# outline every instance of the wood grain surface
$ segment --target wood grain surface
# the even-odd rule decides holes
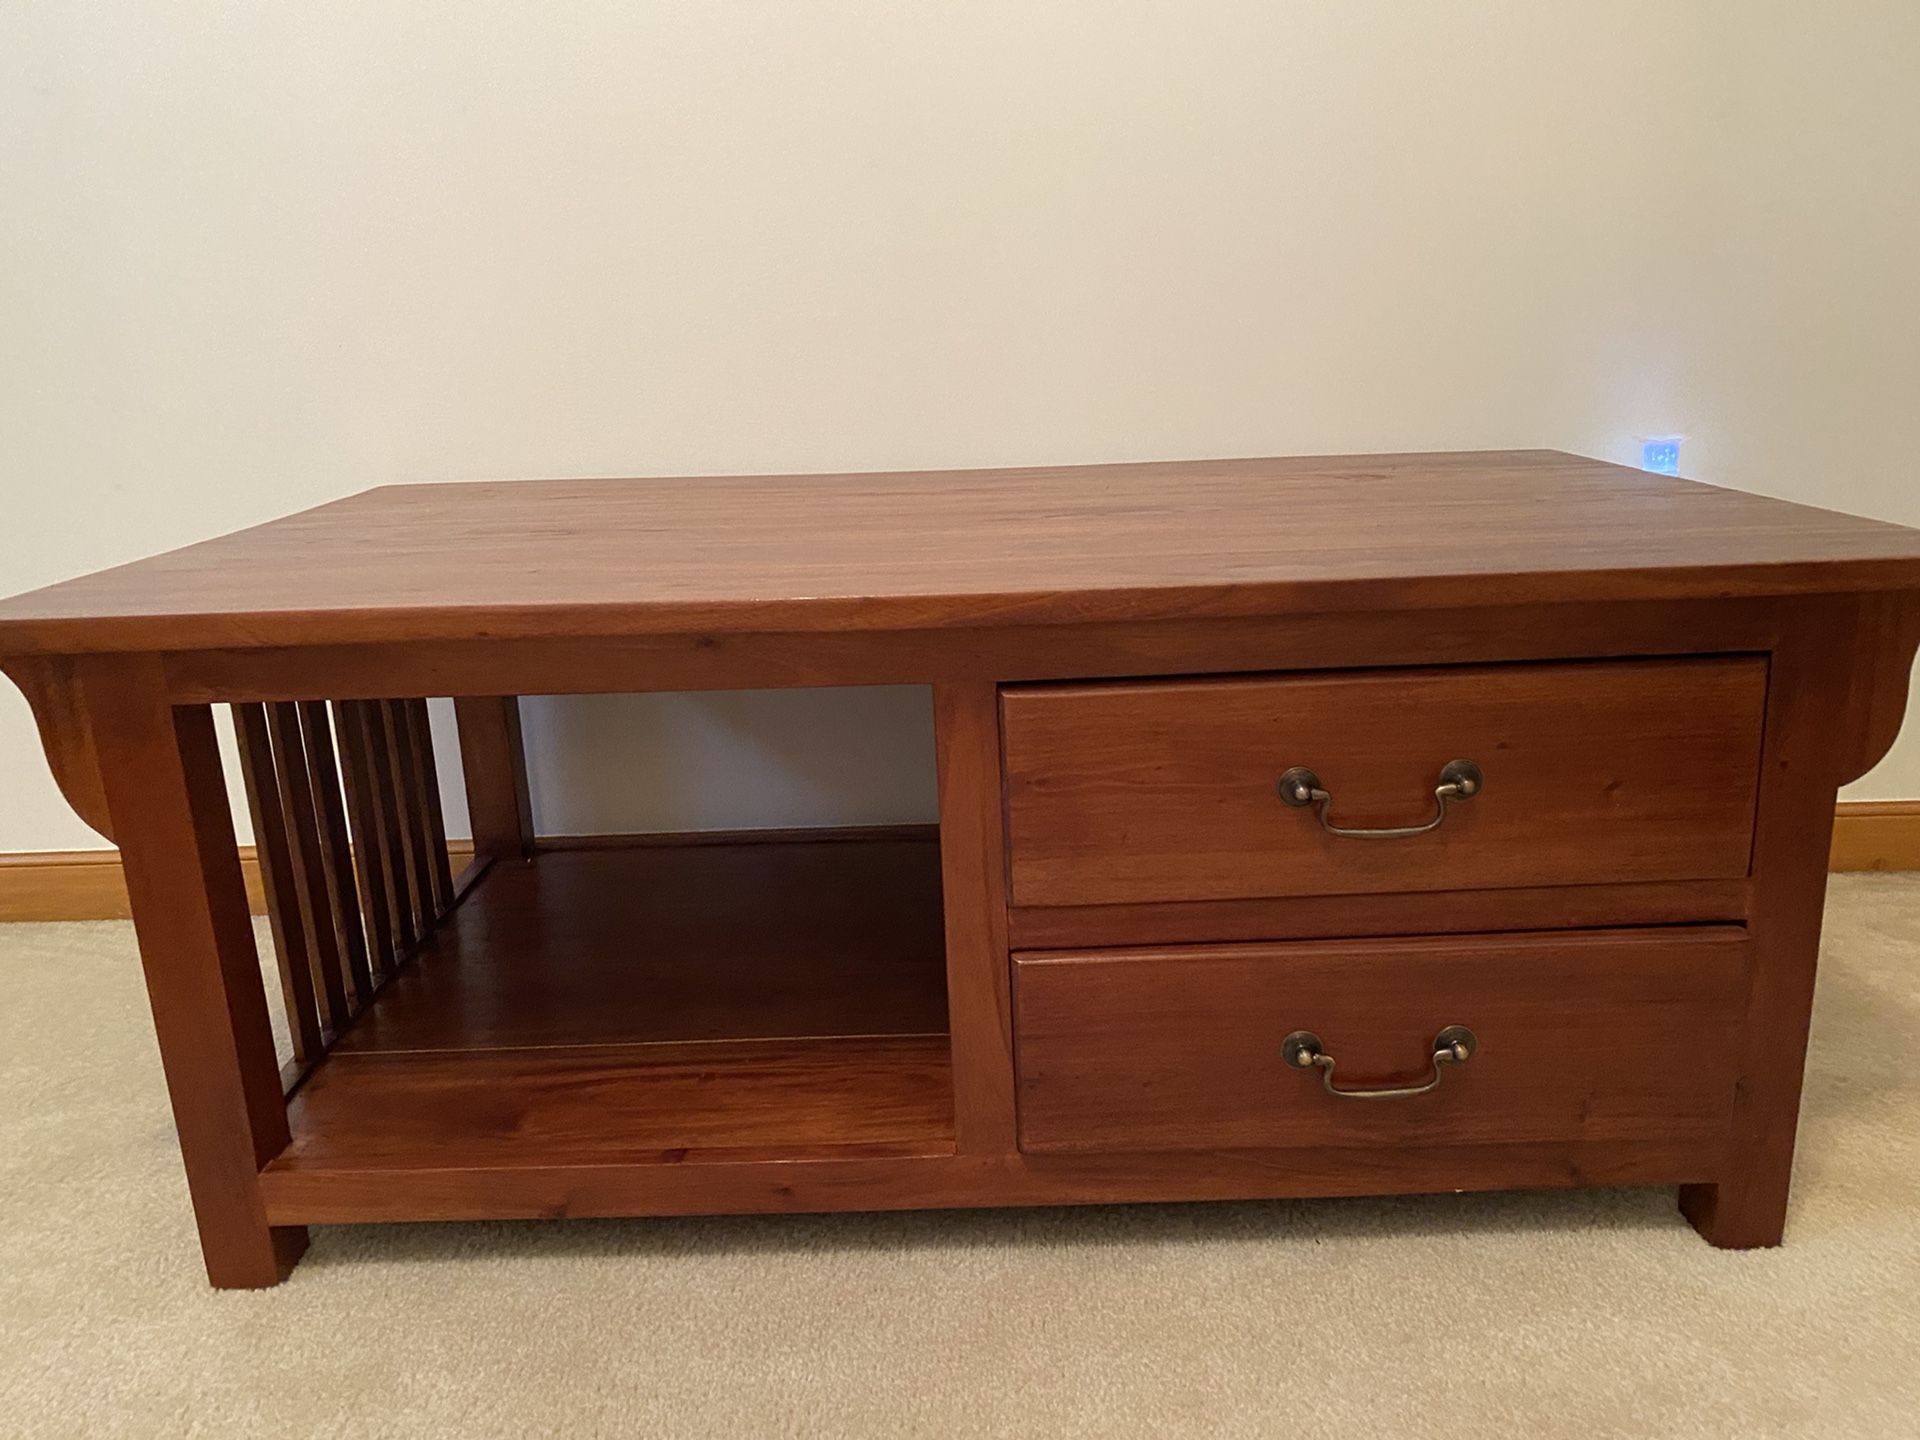
[[[934,695],[947,979],[955,1069],[958,1146],[965,1153],[1004,1153],[1014,1147],[1014,1062],[1007,948],[1007,921],[997,693],[991,684],[937,686]]]
[[[638,846],[551,851],[530,864],[498,864],[337,1044],[335,1055],[782,1037],[913,1034],[946,1037],[947,1020],[939,847],[935,841],[882,839]]]
[[[106,802],[121,848],[152,1015],[208,1278],[218,1288],[272,1286],[285,1276],[307,1245],[306,1231],[269,1222],[257,1183],[258,1169],[287,1146],[289,1134],[275,1049],[212,715],[208,707],[173,707],[166,702],[156,662],[142,658],[88,662],[80,681],[98,752]]]
[[[1753,910],[1749,923],[1753,941],[1753,979],[1742,1033],[1729,1165],[1715,1184],[1686,1186],[1680,1194],[1681,1209],[1706,1239],[1723,1249],[1779,1245],[1785,1234],[1801,1095],[1823,921],[1836,787],[1853,772],[1852,731],[1836,724],[1836,698],[1858,679],[1859,651],[1853,640],[1862,621],[1856,600],[1838,599],[1802,606],[1772,659],[1762,797],[1756,827]]]
[[[1016,1031],[1020,1066],[1020,1137],[1023,1150],[1160,1149],[1286,1145],[1385,1148],[1414,1144],[1686,1138],[1717,1145],[1729,1122],[1748,973],[1746,933],[1718,928],[1023,955],[1015,965]],[[1448,1067],[1437,1090],[1403,1099],[1358,1101],[1326,1093],[1318,1070],[1292,1070],[1282,1058],[1282,1039],[1298,1029],[1319,1035],[1344,1087],[1407,1085],[1428,1077],[1435,1034],[1456,1023],[1474,1030],[1480,1049],[1467,1064]]]
[[[408,485],[378,489],[228,536],[0,602],[0,654],[755,630],[794,631],[1239,616],[1261,613],[1824,592],[1920,586],[1920,534],[1896,527],[1543,450],[1452,454],[1195,461],[1049,469]]]
[[[1683,1182],[1714,1175],[1724,1162],[1724,1143],[1690,1137],[1680,1140],[1578,1141],[1501,1145],[1411,1145],[1392,1147],[1051,1155],[926,1153],[935,1147],[887,1146],[878,1154],[836,1146],[831,1153],[726,1149],[632,1158],[492,1163],[461,1166],[310,1153],[294,1164],[269,1166],[258,1179],[269,1217],[276,1226],[397,1221],[867,1210],[1357,1195]]]
[[[1768,678],[1762,657],[1703,660],[1345,672],[1288,677],[1008,689],[1003,696],[1013,901],[1020,906],[1083,905],[1739,878],[1748,871]],[[1343,826],[1407,826],[1431,819],[1440,770],[1455,758],[1479,762],[1486,787],[1426,835],[1363,840],[1327,834],[1312,809],[1282,804],[1276,782],[1292,766],[1311,767],[1334,798],[1330,819]]]
[[[309,1222],[1251,1197],[1597,1183],[1680,1183],[1685,1213],[1716,1245],[1776,1244],[1784,1226],[1834,792],[1893,742],[1920,633],[1920,533],[1544,451],[850,475],[412,485],[384,489],[0,604],[0,660],[26,693],[63,790],[85,819],[119,839],[194,1210],[215,1284],[270,1285],[297,1259]],[[941,829],[933,836],[553,849],[533,843],[516,695],[866,683],[933,686]],[[284,1100],[208,704],[237,702],[276,893],[304,1064]],[[1286,1030],[1315,1029],[1354,1085],[1413,1078],[1443,1024],[1473,1025],[1481,1052],[1407,1105],[1342,1101],[1279,1057]],[[1428,814],[1440,765],[1478,760],[1487,788],[1435,832],[1395,843],[1329,837],[1273,788],[1290,764],[1317,770],[1344,825],[1405,825]],[[480,853],[457,880],[446,859],[421,695],[456,697]]]
[[[801,1157],[830,1148],[886,1146],[906,1155],[953,1148],[951,1067],[945,1035],[808,1039],[724,1044],[583,1046],[377,1055],[337,1052],[322,1065],[289,1105],[292,1142],[270,1165],[272,1172],[345,1164],[361,1168],[509,1166],[596,1162],[685,1163],[711,1151],[759,1150],[758,1158]]]
[[[486,696],[455,699],[462,771],[476,853],[499,860],[523,860],[532,853],[535,838],[518,696]]]

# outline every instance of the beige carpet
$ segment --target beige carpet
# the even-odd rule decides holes
[[[1677,1219],[1667,1191],[1027,1212],[322,1229],[290,1284],[265,1293],[215,1294],[202,1279],[128,926],[0,926],[0,1433],[11,1435],[773,1436],[1222,1435],[1306,1437],[1920,1436],[1920,879],[1846,876],[1834,885],[1788,1246],[1772,1253],[1713,1252]]]

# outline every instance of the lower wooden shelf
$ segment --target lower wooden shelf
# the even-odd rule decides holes
[[[887,838],[561,850],[490,870],[423,952],[394,979],[294,1093],[289,1108],[292,1143],[265,1168],[267,1186],[383,1172],[951,1155],[954,1127],[937,841]]]
[[[950,1062],[946,1036],[894,1036],[352,1055],[325,1062],[290,1104],[293,1143],[269,1168],[480,1168],[558,1163],[681,1163],[720,1151],[819,1158],[834,1150],[863,1154],[918,1154],[953,1146]]]
[[[603,848],[545,852],[529,865],[494,866],[291,1096],[291,1143],[261,1171],[259,1194],[273,1226],[453,1219],[815,1211],[1273,1197],[1714,1180],[1725,1164],[1724,1146],[1690,1136],[1465,1145],[1457,1143],[1035,1155],[965,1148],[956,1139],[937,842],[930,836]]]

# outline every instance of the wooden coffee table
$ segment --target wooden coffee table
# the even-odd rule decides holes
[[[388,488],[0,604],[0,662],[30,698],[59,784],[81,816],[120,846],[208,1275],[217,1286],[268,1286],[288,1274],[314,1223],[1002,1205],[1665,1183],[1715,1245],[1776,1244],[1784,1222],[1835,795],[1892,744],[1920,631],[1920,533],[1547,452],[1207,462],[987,472],[420,485]],[[550,842],[533,834],[515,696],[540,694],[901,683],[933,687],[938,828]],[[216,739],[215,705],[233,710],[296,1058],[278,1061]],[[475,850],[456,875],[424,721],[424,696],[455,696]]]

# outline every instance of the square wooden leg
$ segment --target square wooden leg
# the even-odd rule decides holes
[[[1789,1189],[1789,1174],[1776,1173],[1681,1187],[1679,1198],[1681,1212],[1703,1238],[1719,1249],[1767,1248],[1779,1245],[1783,1240]]]
[[[1758,1248],[1781,1244],[1785,1226],[1826,892],[1827,868],[1842,761],[1834,754],[1830,699],[1846,687],[1845,652],[1833,643],[1838,626],[1815,614],[1788,631],[1771,661],[1764,784],[1757,819],[1753,861],[1754,899],[1749,924],[1755,944],[1739,1081],[1734,1094],[1730,1168],[1714,1183],[1681,1187],[1679,1208],[1704,1239],[1721,1248]]]
[[[455,707],[475,854],[497,860],[520,860],[533,853],[534,835],[518,700],[515,696],[458,697]]]
[[[217,1288],[267,1287],[282,1280],[307,1246],[306,1230],[268,1225],[257,1181],[260,1167],[284,1148],[290,1136],[269,1018],[210,707],[171,707],[163,691],[158,661],[106,659],[87,663],[82,686],[115,839],[121,850],[157,1036],[208,1275]]]
[[[934,694],[950,1026],[955,1083],[956,1145],[961,1154],[1008,1154],[1017,1150],[1000,774],[999,698],[992,682],[937,684]]]

